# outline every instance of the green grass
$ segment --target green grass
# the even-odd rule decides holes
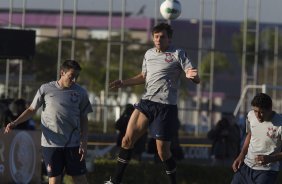
[[[228,184],[232,181],[233,172],[230,167],[217,166],[213,166],[195,165],[189,163],[185,160],[178,163],[177,166],[177,176],[178,184]],[[144,162],[140,162],[132,160],[129,165],[125,172],[125,176],[122,184],[169,184],[168,179],[161,164],[156,164],[153,162],[148,161]],[[104,159],[100,159],[95,161],[95,167],[94,172],[88,173],[87,176],[89,184],[102,184],[112,176],[116,165],[116,161],[112,160]],[[73,184],[70,177],[66,176],[64,180],[64,184]],[[278,179],[278,183],[281,183],[282,179],[282,175],[280,172]]]
[[[178,184],[221,184],[230,183],[233,174],[231,168],[223,167],[213,167],[209,166],[191,165],[185,161],[177,164],[177,174]],[[125,176],[123,182],[125,184],[167,184],[169,183],[162,164],[160,163],[156,164],[153,162],[139,162],[133,160],[129,165],[125,172]],[[101,184],[112,176],[114,172],[116,162],[112,160],[101,159],[95,161],[94,172],[88,173],[87,177],[90,184]],[[72,184],[70,177],[65,177],[65,184]]]

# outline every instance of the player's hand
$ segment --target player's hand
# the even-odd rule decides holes
[[[270,155],[257,155],[255,158],[255,162],[259,165],[265,165],[271,162],[272,162],[272,156]]]
[[[197,83],[201,82],[200,81],[200,79],[198,75],[198,70],[195,68],[189,68],[185,71],[186,75],[187,78],[192,80],[196,82]]]
[[[109,84],[109,88],[111,89],[115,89],[123,87],[123,81],[121,80],[116,80],[114,81]]]
[[[241,153],[235,160],[232,165],[232,168],[234,172],[237,172],[238,170],[244,162],[244,157]]]
[[[16,127],[16,124],[13,122],[10,123],[9,122],[5,128],[4,133],[8,133],[11,132],[12,129]]]
[[[87,152],[87,142],[86,141],[82,141],[80,144],[79,151],[79,155],[80,153],[81,157],[80,161],[84,160],[86,158]]]

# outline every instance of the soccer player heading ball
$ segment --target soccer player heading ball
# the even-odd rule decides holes
[[[115,174],[113,180],[105,182],[108,184],[117,184],[121,183],[125,169],[131,158],[132,148],[134,147],[134,143],[145,133],[149,126],[151,135],[151,136],[156,139],[156,143],[158,154],[165,167],[166,172],[172,184],[176,184],[176,163],[173,158],[170,149],[171,140],[174,129],[177,128],[176,122],[178,117],[177,100],[177,90],[180,76],[182,71],[186,73],[186,78],[197,84],[200,82],[198,71],[188,58],[186,53],[184,50],[174,47],[171,42],[173,31],[170,25],[165,23],[160,23],[153,28],[152,33],[153,40],[155,47],[148,50],[145,54],[141,73],[131,78],[124,80],[117,80],[110,83],[110,88],[114,89],[124,87],[141,84],[145,84],[145,92],[141,100],[135,105],[135,109],[131,116],[125,136],[123,138],[121,148],[117,160],[117,165]]]

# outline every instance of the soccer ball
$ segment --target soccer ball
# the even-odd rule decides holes
[[[160,12],[163,18],[167,20],[171,20],[175,19],[179,17],[181,13],[181,5],[179,1],[177,0],[166,0],[161,4],[160,8]]]

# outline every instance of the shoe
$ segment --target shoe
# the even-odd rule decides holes
[[[112,180],[111,182],[111,177],[109,181],[105,181],[104,184],[116,184],[118,183],[114,183]]]
[[[105,181],[104,184],[114,184],[110,179],[109,181]]]

